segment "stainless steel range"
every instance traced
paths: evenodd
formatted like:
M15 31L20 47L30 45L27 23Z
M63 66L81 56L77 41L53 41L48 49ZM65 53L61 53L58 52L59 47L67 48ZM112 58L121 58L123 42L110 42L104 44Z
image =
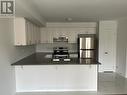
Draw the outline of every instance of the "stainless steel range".
M54 47L53 50L53 57L52 55L53 61L70 61L70 56L69 55L68 48L66 47Z

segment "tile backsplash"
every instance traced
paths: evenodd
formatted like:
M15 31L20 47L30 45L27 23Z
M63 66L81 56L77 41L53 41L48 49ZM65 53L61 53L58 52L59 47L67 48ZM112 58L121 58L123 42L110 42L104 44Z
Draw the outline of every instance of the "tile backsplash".
M77 52L77 43L41 43L43 44L38 44L36 47L36 52L53 52L53 47L68 47L70 53L71 52Z

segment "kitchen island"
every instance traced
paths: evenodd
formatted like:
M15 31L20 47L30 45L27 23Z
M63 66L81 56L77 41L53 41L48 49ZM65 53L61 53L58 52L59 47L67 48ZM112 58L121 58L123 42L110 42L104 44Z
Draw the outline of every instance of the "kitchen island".
M11 65L14 66L15 66L16 87L16 91L19 92L33 92L52 91L97 91L98 70L98 66L99 62L92 60L80 60L77 58L71 58L71 61L69 62L53 62L51 58L46 58L45 56L47 55L44 53L36 53L17 62Z

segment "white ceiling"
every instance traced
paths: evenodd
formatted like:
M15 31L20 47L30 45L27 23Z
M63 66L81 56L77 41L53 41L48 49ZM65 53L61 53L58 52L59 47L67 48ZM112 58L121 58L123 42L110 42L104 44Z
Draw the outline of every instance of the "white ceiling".
M31 0L16 0L16 16L19 16L24 17L30 20L31 21L32 21L38 25L41 26L45 26L46 22L44 18L40 15L38 9L37 11L35 7L34 9L32 2L27 2Z
M39 13L43 17L49 22L59 22L66 21L65 19L69 17L70 18L72 18L72 21L96 21L102 19L115 19L123 17L127 17L127 0L26 0L26 4L31 4Z

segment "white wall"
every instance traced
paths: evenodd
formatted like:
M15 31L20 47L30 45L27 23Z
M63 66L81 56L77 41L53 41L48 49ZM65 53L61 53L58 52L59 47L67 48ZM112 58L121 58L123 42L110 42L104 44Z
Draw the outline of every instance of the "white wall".
M36 52L53 52L53 47L58 47L63 46L64 47L68 47L70 53L71 52L77 52L78 48L77 50L77 44L75 43L67 43L69 44L61 43L55 43L57 44L53 43L42 43L44 44L40 44L36 45Z
M122 75L123 76L125 76L126 72L126 58L127 54L126 56L127 42L127 18L122 18L124 19L119 19L118 21L118 25L117 40L117 56L116 60L117 58L116 62L118 63L116 63L117 69L116 67L116 72Z
M34 46L24 47L16 47L12 44L14 43L13 40L14 37L12 36L14 35L13 32L13 19L1 18L0 19L0 95L14 95L15 93L15 80L14 71L14 67L10 65L12 63L35 52L35 50Z

